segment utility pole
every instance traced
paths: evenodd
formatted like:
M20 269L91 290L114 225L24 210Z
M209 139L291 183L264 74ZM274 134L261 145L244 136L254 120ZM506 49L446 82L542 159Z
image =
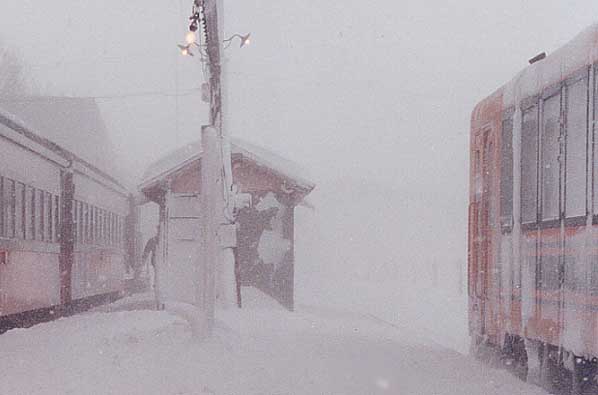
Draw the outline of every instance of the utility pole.
M234 281L234 259L231 249L225 247L232 247L231 234L233 232L230 195L232 180L230 145L225 129L223 113L222 52L223 5L221 0L194 0L197 7L203 7L204 19L204 32L208 62L210 97L210 125L202 127L201 193L202 228L201 241L201 262L199 272L200 282L198 292L198 305L202 307L205 314L207 336L211 335L214 323L216 296L219 290L221 299L226 297L223 293L227 291L222 283L223 277L229 277L232 272Z

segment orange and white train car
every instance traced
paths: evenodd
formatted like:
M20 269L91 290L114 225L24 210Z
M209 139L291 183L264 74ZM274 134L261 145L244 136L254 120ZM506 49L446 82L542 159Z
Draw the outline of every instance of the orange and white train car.
M585 30L567 44L547 57L539 56L523 71L476 106L471 116L468 252L469 325L473 349L478 355L496 355L519 375L533 379L549 387L579 393L597 393L598 355L598 140L598 24Z

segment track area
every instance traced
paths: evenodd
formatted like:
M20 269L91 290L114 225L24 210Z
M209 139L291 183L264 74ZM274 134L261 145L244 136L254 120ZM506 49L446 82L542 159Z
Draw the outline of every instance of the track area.
M368 317L338 310L304 307L295 313L286 312L255 291L246 296L246 309L220 313L216 336L212 340L199 344L192 340L187 322L171 313L139 310L88 313L25 329L12 330L0 337L0 369L3 379L0 383L0 394L198 394L246 395L253 394L283 395L298 394L376 394L453 395L545 394L541 390L521 382L505 372L491 369L467 357L433 344L421 336ZM139 309L143 304L136 301L127 307ZM118 309L127 310L126 301L117 303Z

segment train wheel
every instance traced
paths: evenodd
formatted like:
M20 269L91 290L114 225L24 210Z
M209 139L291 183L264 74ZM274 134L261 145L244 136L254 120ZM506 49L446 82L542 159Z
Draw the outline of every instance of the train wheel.
M528 372L527 359L527 355L524 341L518 336L507 334L505 337L505 343L503 349L503 367L517 377L526 382Z
M595 357L591 360L582 357L572 356L573 360L573 364L571 392L572 395L586 395L598 393L598 361Z
M529 339L525 339L524 345L527 358L527 381L534 384L542 386L543 354L543 344L537 341Z

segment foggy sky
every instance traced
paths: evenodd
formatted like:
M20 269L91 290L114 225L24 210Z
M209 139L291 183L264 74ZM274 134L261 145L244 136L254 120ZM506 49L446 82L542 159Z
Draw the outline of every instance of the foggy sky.
M394 199L419 202L431 211L424 216L427 220L449 215L443 229L454 231L452 251L458 254L464 250L466 213L469 117L474 104L514 76L536 53L555 50L592 22L598 11L596 0L561 1L533 0L473 1L404 1L226 0L226 34L252 32L252 45L241 50L235 44L227 50L230 97L229 133L274 149L309 169L320 186L315 196L329 209L334 201L354 198L343 180L351 179L351 185L379 185L390 190ZM183 40L192 0L106 0L6 0L0 8L0 39L21 53L33 91L44 94L103 97L154 92L161 94L99 100L114 142L131 170L138 176L149 162L199 136L200 124L207 122L207 108L195 90L202 80L198 58L182 58L175 45ZM400 221L406 219L398 215L387 220Z
M541 51L555 49L591 22L598 9L596 1L393 1L379 0L368 6L355 0L322 2L291 0L282 1L226 1L226 34L253 32L253 45L240 51L235 45L227 51L230 74L232 133L271 146L316 171L348 169L369 174L390 173L391 179L400 179L406 169L417 169L412 162L428 151L432 163L465 158L469 114L473 105L524 67L528 58ZM6 1L0 14L0 39L20 52L37 91L46 94L106 96L155 91L172 94L185 93L201 84L198 58L181 58L174 44L183 41L191 0L124 1L58 0L50 2L38 0ZM176 100L171 96L151 96L100 101L117 144L141 159L133 162L140 166L164 152L198 136L198 123L205 122L206 107L196 93L179 97L179 131L175 130ZM425 176L432 176L439 167L429 163ZM466 162L462 160L453 170L460 169ZM364 150L370 155L364 166Z

